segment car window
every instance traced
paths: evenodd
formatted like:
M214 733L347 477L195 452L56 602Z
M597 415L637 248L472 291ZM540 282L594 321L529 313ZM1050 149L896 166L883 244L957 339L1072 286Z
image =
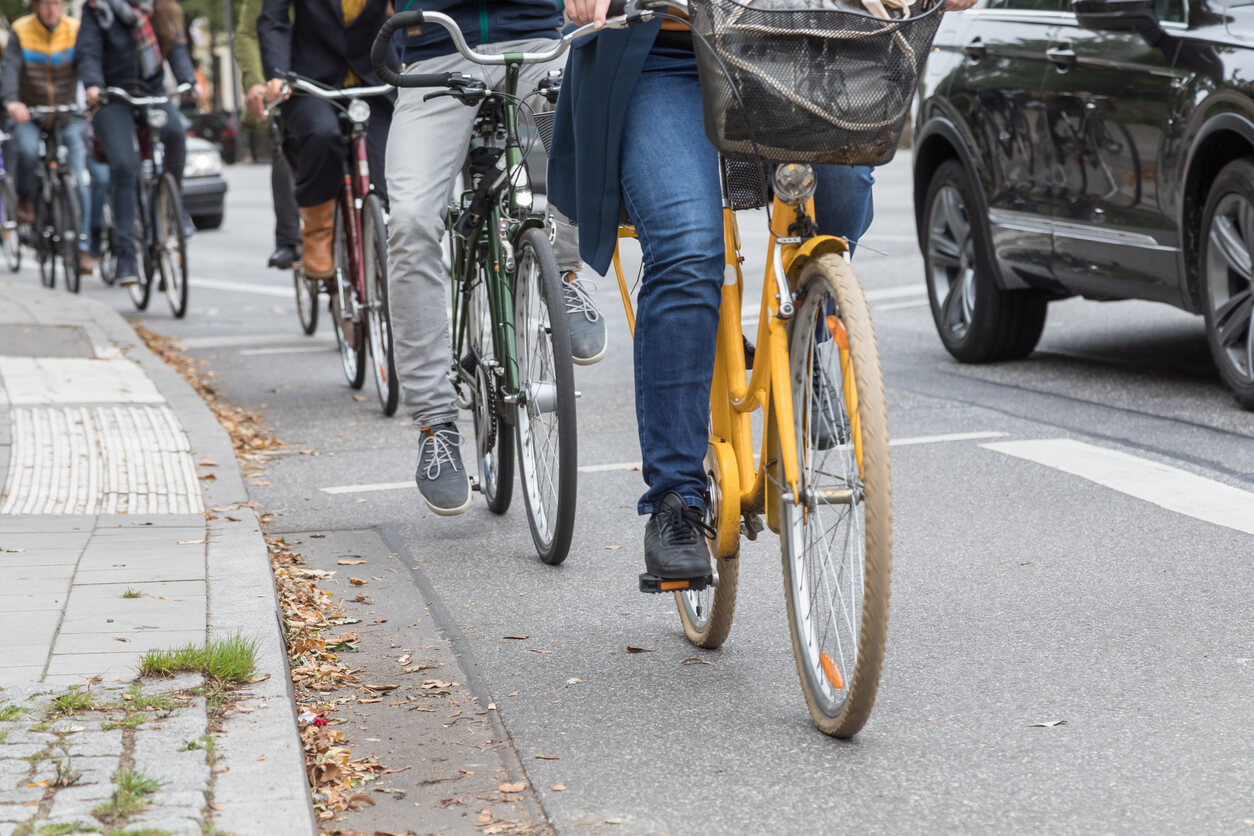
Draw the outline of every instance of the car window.
M1187 23L1187 12L1185 0L1155 0L1155 11L1156 15L1160 21L1167 22Z
M1034 11L1063 12L1068 10L1069 6L1068 0L992 0L988 8L1021 11Z
M1230 0L1224 6L1224 14L1228 31L1234 36L1246 40L1254 41L1254 0Z

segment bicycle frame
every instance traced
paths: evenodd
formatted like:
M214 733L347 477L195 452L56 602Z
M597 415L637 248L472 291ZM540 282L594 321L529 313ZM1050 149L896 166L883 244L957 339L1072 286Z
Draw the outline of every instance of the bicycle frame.
M347 254L348 266L355 298L351 300L343 298L344 285L337 282L335 292L339 295L340 310L350 313L349 319L355 320L359 309L366 301L365 270L362 235L363 231L362 212L365 197L371 191L370 174L364 125L354 124L350 139L350 156L349 165L343 176L343 188L338 198L347 224L348 247Z
M728 199L725 173L722 177L725 262L713 376L710 396L711 430L707 466L716 466L720 475L720 508L714 509L718 531L710 550L719 558L733 557L739 551L740 519L765 512L768 527L778 533L776 492L786 489L797 497L800 466L797 456L790 377L787 323L793 312L792 288L787 278L806 259L825 253L848 253L847 243L839 237L826 235L795 236L793 229L813 229L813 199L796 208L774 197L753 369L747 378L741 313L744 290L740 236L737 221ZM617 248L612 259L629 326L634 338L635 318L631 295ZM756 468L751 417L756 410L763 409L763 434ZM847 376L846 397L851 413L856 414L856 393L852 388L852 376ZM622 227L618 238L635 238L633 227ZM848 361L845 346L841 346L842 364ZM772 478L771 470L782 471ZM772 458L777 447L779 459Z

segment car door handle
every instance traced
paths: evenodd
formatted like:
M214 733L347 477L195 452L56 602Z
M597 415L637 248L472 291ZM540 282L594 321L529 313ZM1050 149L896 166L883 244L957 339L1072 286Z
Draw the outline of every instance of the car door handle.
M1065 44L1048 48L1045 52L1047 59L1059 67L1065 69L1069 68L1075 64L1077 59L1076 54L1069 45Z
M982 59L987 56L987 46L978 37L963 47L964 54L969 58L977 61Z

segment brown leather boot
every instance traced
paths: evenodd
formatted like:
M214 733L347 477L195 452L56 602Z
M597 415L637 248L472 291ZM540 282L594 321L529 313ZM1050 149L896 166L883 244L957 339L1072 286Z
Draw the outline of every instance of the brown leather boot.
M311 207L300 207L302 226L301 233L303 244L303 265L306 276L313 279L329 279L335 274L332 254L333 219L334 199Z

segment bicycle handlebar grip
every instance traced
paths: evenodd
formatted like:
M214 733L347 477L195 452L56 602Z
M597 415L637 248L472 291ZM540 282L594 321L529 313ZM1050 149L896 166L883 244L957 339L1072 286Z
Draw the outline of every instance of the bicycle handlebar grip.
M370 56L372 66L383 82L399 88L438 87L448 86L452 73L445 73L405 75L393 70L388 64L388 59L392 38L396 31L423 25L424 15L421 10L411 10L395 14L385 22L379 31L372 45Z
M606 13L607 17L617 17L626 14L627 0L611 0L611 1Z

